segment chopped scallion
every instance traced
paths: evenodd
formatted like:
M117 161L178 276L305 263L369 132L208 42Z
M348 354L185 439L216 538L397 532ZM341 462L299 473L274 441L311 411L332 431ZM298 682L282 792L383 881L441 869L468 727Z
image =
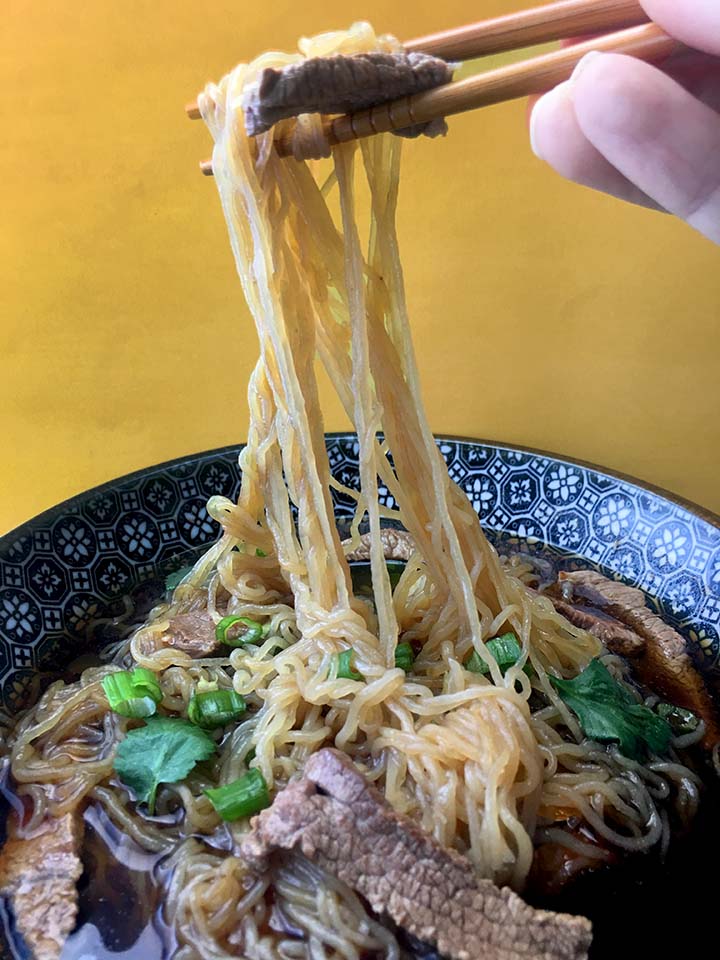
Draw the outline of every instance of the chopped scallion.
M412 646L409 642L404 642L396 645L395 656L395 666L403 670L407 673L411 670L415 659L414 652Z
M337 653L337 671L336 675L338 679L362 680L362 676L352 667L352 659L354 655L354 650L350 648Z
M503 675L509 667L516 663L522 652L521 647L514 633L508 632L487 641L486 645L488 649L494 656ZM475 673L486 674L490 673L490 668L474 649L464 663L465 669Z
M110 674L102 680L102 685L112 712L135 719L147 718L156 713L156 705L162 701L162 691L155 674L146 668L138 667L131 671L123 671Z
M188 707L188 719L193 723L203 728L208 729L223 727L236 720L244 714L247 708L245 699L233 690L224 689L197 693L191 698Z
M222 819L226 821L233 821L243 817L249 817L270 805L270 799L267 784L261 772L254 768L237 780L218 788L204 790L213 806Z
M265 632L263 626L258 622L246 617L235 615L228 615L220 620L216 625L215 632L218 641L229 646L238 647L256 643L262 639ZM244 629L239 633L234 630L236 626ZM232 629L234 636L228 636Z
M685 734L694 732L699 727L699 719L692 711L669 703L664 703L660 702L655 708L656 714L669 723L674 733L679 734Z

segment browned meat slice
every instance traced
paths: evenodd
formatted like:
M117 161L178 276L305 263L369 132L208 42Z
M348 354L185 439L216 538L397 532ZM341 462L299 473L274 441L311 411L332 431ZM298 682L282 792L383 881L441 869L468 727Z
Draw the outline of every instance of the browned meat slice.
M396 560L409 561L415 549L414 542L410 534L405 531L392 528L382 528L380 535L384 550L385 560ZM370 533L361 535L360 545L346 556L349 561L366 561L370 559L370 550L371 540Z
M611 864L616 865L626 854L611 847L609 843L594 833L588 824L571 814L563 820L558 819L552 825L556 833L554 839L536 835L533 861L527 883L527 889L544 898L559 895L580 875L603 869ZM581 845L568 846L560 841L560 831ZM555 814L562 817L563 811L556 809Z
M21 838L17 832L17 823L12 817L9 824L9 836L0 853L0 894L9 897L15 917L16 926L35 960L59 960L66 938L75 926L78 907L77 881L82 873L82 865L79 855L83 823L81 818L74 814L67 814L58 819L48 818L31 838Z
M555 842L545 842L536 847L532 866L528 880L528 887L534 894L546 897L560 895L573 881L580 874L595 869L603 868L606 863L602 860L593 860L581 853Z
M163 639L165 645L184 651L194 658L200 658L211 656L219 646L215 634L215 623L207 611L199 610L177 615L170 620L169 628Z
M645 640L618 620L602 611L580 603L576 604L568 602L549 592L555 608L572 623L594 635L612 652L627 658L637 658L645 652Z
M582 570L559 574L561 584L571 584L573 597L579 598L628 627L644 642L644 652L632 662L638 678L650 688L674 703L689 709L702 718L707 726L703 743L710 749L720 738L717 711L701 676L695 668L686 650L685 639L647 607L643 593L639 590L609 579L594 571Z
M478 877L470 861L455 852L444 849L412 821L395 813L343 753L325 748L309 758L302 778L291 783L277 796L272 806L253 820L252 829L242 842L241 855L255 868L262 870L275 849L297 849L365 897L374 911L385 914L414 936L437 947L440 953L461 960L567 960L586 957L591 938L591 925L587 919L535 910L513 892Z
M304 113L338 114L361 109L427 90L450 81L452 77L452 69L445 61L422 53L398 54L376 52L349 56L337 55L310 59L281 69L266 68L255 85L250 87L244 104L246 129L250 136L266 131L280 120ZM414 137L423 132L433 135L446 130L419 124L397 132Z

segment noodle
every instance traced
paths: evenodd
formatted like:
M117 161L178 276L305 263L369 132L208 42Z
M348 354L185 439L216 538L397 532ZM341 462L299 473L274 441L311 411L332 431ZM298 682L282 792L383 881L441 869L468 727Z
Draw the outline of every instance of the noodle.
M595 638L565 621L548 600L527 588L531 568L524 562L500 563L466 495L451 481L427 422L410 334L395 226L401 143L389 134L332 149L332 172L277 157L271 130L251 141L243 130L244 91L262 70L325 54L399 50L398 42L360 23L349 31L301 41L301 55L266 54L205 89L198 103L214 140L213 167L240 279L257 328L260 356L249 384L250 421L238 503L214 496L207 509L223 528L221 538L115 656L154 671L162 687L162 711L183 716L200 680L246 696L252 716L219 741L217 759L179 784L160 787L157 808L172 824L151 823L110 785L114 746L126 730L126 721L108 711L99 681L116 665L86 672L79 686L52 688L14 733L12 772L21 792L33 799L33 822L65 812L87 796L103 806L113 822L149 851L172 851L165 865L167 916L179 940L179 959L224 957L240 946L245 957L359 958L375 950L390 958L402 955L394 935L372 918L352 891L298 855L287 858L266 877L251 877L241 859L229 854L248 823L223 826L203 789L238 778L252 764L275 791L301 772L308 755L330 743L352 756L396 810L417 819L440 843L466 853L482 876L521 890L531 869L535 839L552 840L603 863L610 848L645 851L668 837L667 800L689 817L697 802L697 778L675 758L644 767L585 739L576 718L558 696L548 676L575 677L603 648ZM266 640L198 660L164 642L173 617L200 610L217 622L228 613L261 620L268 628ZM358 433L360 491L350 491L330 475L314 365L317 354ZM356 500L351 547L363 522L370 528L374 609L355 595L333 511L332 487ZM418 549L393 592L380 538L381 518L402 522ZM544 812L561 809L589 824L603 845L587 843L548 823ZM523 653L504 675L486 640L512 629ZM295 135L314 141L316 155L328 155L319 117L304 116ZM411 676L394 665L399 635L419 650ZM337 653L352 647L362 681L337 676ZM368 238L359 237L357 192L370 191L371 223ZM487 666L487 675L471 674L461 666L473 650ZM379 485L391 492L393 509L379 505ZM677 741L677 750L700 738L701 733Z

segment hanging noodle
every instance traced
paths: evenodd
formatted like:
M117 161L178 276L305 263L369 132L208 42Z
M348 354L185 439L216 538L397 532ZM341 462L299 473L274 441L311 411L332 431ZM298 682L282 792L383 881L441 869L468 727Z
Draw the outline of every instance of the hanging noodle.
M118 655L157 672L163 690L162 710L182 716L200 679L247 696L253 715L222 742L215 767L158 791L158 813L184 808L184 826L147 823L119 788L108 786L114 744L126 722L107 712L99 681L114 665L86 674L78 687L52 689L15 733L12 770L20 791L32 796L36 819L61 813L87 796L104 806L112 820L148 849L172 851L165 902L180 944L178 958L220 957L239 944L245 957L360 957L372 951L399 957L395 936L371 918L351 891L298 856L261 880L249 878L242 861L203 844L202 837L225 831L231 846L248 824L221 825L202 788L236 779L251 762L275 791L300 772L310 753L332 743L352 756L397 810L418 820L441 843L466 853L482 876L521 890L530 870L538 822L553 823L555 810L588 823L604 844L588 843L556 827L542 828L568 847L604 862L608 846L637 851L658 843L668 824L661 805L671 796L689 811L698 795L693 774L676 759L641 769L614 751L584 741L576 720L555 693L547 673L573 678L602 650L598 640L562 619L549 601L523 585L523 565L503 565L489 544L469 500L450 479L427 422L410 335L395 225L401 141L389 134L332 149L332 170L278 158L271 131L251 140L244 134L243 92L265 66L281 67L306 57L401 48L361 23L348 31L301 41L299 55L267 54L234 70L200 96L200 109L214 140L213 168L244 293L256 325L261 353L249 384L250 423L237 504L216 496L208 506L224 534ZM353 594L349 569L334 517L329 466L315 370L318 356L358 433L360 491L355 493L354 543L362 521L370 530L374 609ZM206 610L216 622L227 612L257 618L271 627L265 642L199 661L163 642L173 615ZM381 519L391 515L409 531L418 549L392 592L379 535ZM485 640L510 629L521 641L522 657L503 676ZM295 135L314 139L318 155L328 154L318 116L304 116ZM411 676L393 665L400 634L419 650ZM336 653L352 646L361 681L336 677ZM303 940L268 925L267 888L273 885L276 908ZM357 192L370 192L370 235L360 239ZM461 666L473 649L488 666L488 675L471 674ZM378 485L388 488L397 509L380 508Z

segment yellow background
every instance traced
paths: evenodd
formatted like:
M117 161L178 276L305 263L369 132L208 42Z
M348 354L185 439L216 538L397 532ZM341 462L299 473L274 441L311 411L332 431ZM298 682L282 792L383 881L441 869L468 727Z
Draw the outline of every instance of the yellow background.
M88 486L165 459L242 440L246 429L246 381L256 356L255 335L236 280L214 183L198 174L197 161L210 153L204 125L186 121L182 107L207 81L269 46L292 48L298 36L365 18L403 38L518 8L523 0L380 2L376 0L190 3L186 0L5 0L0 31L0 419L0 532ZM720 511L717 475L720 462L720 251L681 224L566 184L530 154L524 124L524 104L512 104L453 119L448 139L407 146L399 222L410 307L431 423L436 431L490 437L565 453L637 475ZM326 390L328 430L345 427L337 402Z

